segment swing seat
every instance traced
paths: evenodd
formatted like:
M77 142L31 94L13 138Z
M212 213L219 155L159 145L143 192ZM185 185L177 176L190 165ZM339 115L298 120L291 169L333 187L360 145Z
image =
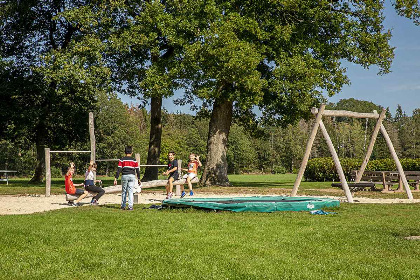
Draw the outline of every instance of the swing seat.
M372 191L378 190L375 187L375 183L371 182L359 182L357 183L353 182L349 182L347 183L350 191L353 192L359 191L363 191L367 188L370 188L371 192ZM337 187L342 188L342 184L340 183L332 183L331 186L333 187Z

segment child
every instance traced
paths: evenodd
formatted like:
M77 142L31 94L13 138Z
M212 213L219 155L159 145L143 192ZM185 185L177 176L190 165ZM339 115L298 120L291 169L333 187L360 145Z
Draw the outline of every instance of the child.
M79 184L73 184L72 176L73 176L75 170L75 166L73 162L71 162L67 172L65 176L65 189L68 194L76 195L80 195L80 197L74 202L76 203L70 202L69 203L70 206L80 206L79 202L88 195L88 191L81 189L75 188L75 186L81 186L85 185L83 183Z
M169 158L168 166L168 170L162 174L165 175L169 175L168 180L168 182L166 186L166 195L167 193L166 199L171 199L173 195L173 181L178 180L179 176L178 169L178 162L175 158L175 152L172 151L168 153L168 160Z
M197 177L198 171L197 173L198 167L199 167L203 166L202 165L199 159L199 156L194 154L195 153L190 153L189 158L188 169L181 169L183 170L189 172L182 177L187 181L190 193L190 197L194 195L192 188L192 185L191 180L196 177ZM183 198L186 194L184 190L184 186L182 184L181 187L181 198Z
M90 191L88 192L93 192L97 193L95 197L93 197L91 201L91 205L98 205L98 201L100 198L105 192L102 188L95 185L97 182L101 183L101 180L96 180L95 182L95 177L94 172L96 171L97 165L95 162L91 161L87 170L85 174L85 190Z
M140 174L139 165L135 158L132 157L132 146L125 146L125 156L119 160L118 168L115 177L114 181L114 185L117 185L117 180L121 172L123 178L121 179L122 187L122 196L121 209L125 210L127 194L128 192L128 210L133 210L133 191L135 183L136 176L135 175L136 173L140 185L141 184L140 179Z

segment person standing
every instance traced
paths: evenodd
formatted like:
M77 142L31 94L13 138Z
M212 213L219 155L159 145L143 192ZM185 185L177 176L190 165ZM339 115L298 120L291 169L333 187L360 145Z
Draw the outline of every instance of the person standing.
M122 174L121 178L122 190L122 196L121 209L125 210L127 199L128 194L128 210L133 210L133 193L136 177L136 173L140 185L141 184L140 180L140 176L139 163L132 156L133 151L132 146L125 146L125 156L119 160L117 172L116 172L114 181L114 185L117 185L117 181L119 177L119 174Z

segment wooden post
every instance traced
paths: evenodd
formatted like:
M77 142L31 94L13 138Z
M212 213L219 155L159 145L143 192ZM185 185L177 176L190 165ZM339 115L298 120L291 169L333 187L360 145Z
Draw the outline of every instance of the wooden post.
M46 172L45 176L46 184L46 189L45 196L48 197L50 196L51 190L51 178L50 159L50 148L45 148L45 164Z
M291 195L292 197L296 195L302 179L305 170L308 162L313 143L317 133L320 122L322 118L323 111L325 110L325 104L321 104L317 114L313 128L308 141L307 144L305 153L296 179L294 185Z
M178 169L179 179L181 179L182 173L182 160L178 160L177 163L178 161ZM181 185L176 185L176 190L175 194L176 196L180 196L181 195L180 186Z
M93 161L95 161L96 155L96 146L94 130L94 117L92 112L90 112L89 115L89 131L90 135L91 151L91 156L90 160Z
M384 191L388 192L389 190L389 186L386 181L386 177L385 172L382 172L381 174L382 182L384 187Z
M96 156L96 143L94 131L94 117L92 112L89 112L89 129L91 148L91 155L90 160L91 162L95 162ZM96 180L96 171L93 171L94 177L94 183Z
M413 201L413 197L410 189L404 172L401 164L395 151L394 147L390 138L383 124L382 124L380 129L385 139L391 154L396 164L397 169L404 186L409 199Z
M134 204L138 204L139 202L139 198L140 194L139 193L135 193L134 196ZM139 168L140 170L140 154L138 153L136 153L135 156L136 161L138 162ZM139 185L141 184L140 180L139 183L138 181Z
M135 154L135 158L139 165L140 167L140 155L141 154L137 153Z
M329 149L334 161L340 180L341 184L346 196L349 203L353 203L353 198L348 186L342 167L338 156L332 142L326 129L322 121L322 119L319 124L320 128L327 143Z
M364 161L363 161L358 173L357 174L355 180L356 183L360 182L361 179L368 163L370 159L371 153L372 155L374 145L375 143L382 124L383 119L385 118L386 110L387 109L383 109L378 119L370 141ZM376 111L373 112L376 113Z
M398 187L397 191L400 192L404 191L403 190L403 184L401 176L399 176L399 180Z

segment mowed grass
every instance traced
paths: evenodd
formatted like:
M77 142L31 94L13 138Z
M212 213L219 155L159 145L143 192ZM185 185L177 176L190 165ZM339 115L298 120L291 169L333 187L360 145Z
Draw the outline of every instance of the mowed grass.
M420 204L354 204L342 203L339 208L329 210L338 214L322 216L311 215L307 212L247 213L216 212L190 209L175 209L153 210L144 205L136 205L132 212L118 210L118 205L72 208L28 215L0 216L0 279L420 279L419 261L420 240L405 240L406 236L420 236ZM290 194L296 174L278 175L230 175L231 187L196 188L196 192L223 193L276 194ZM8 187L4 183L0 187L1 193L22 194L45 194L45 185L30 185L25 179L13 179ZM298 195L344 195L343 191L331 188L329 182L302 182ZM360 192L355 195L390 198L398 196L405 197L405 194L382 194L378 192ZM64 194L64 179L53 179L52 193ZM101 177L105 186L112 184L112 178ZM76 177L76 183L82 180Z
M117 206L109 206L70 208L30 215L0 216L0 279L420 279L419 261L420 241L403 239L407 236L420 235L419 204L349 204L345 203L333 210L338 214L320 216L302 212L254 213L211 212L191 209L175 209L153 210L137 204L133 212L119 210Z

